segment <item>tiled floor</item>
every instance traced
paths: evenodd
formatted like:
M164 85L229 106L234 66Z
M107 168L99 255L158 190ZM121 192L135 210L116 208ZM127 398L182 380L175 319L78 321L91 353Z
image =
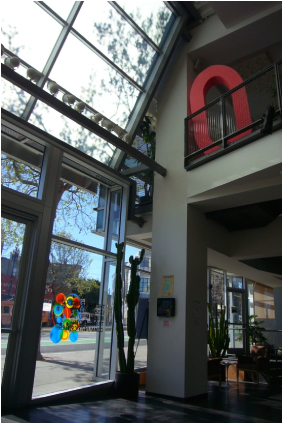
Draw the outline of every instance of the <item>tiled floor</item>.
M208 391L208 396L184 401L147 395L144 390L140 390L138 401L129 401L117 398L106 399L76 403L36 407L15 411L2 417L2 422L58 423L137 423L214 423L269 422L282 422L282 387L270 387L266 385L245 384L241 382L238 387L235 382L231 382L229 388L222 388L220 393L217 382L209 382Z

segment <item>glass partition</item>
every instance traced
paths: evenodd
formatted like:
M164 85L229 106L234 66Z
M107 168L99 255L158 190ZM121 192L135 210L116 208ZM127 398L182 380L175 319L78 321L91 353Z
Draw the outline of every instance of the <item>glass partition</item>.
M5 332L3 330L11 330L13 327L13 322L14 306L18 283L20 270L21 258L26 228L25 224L9 219L1 217L1 379L2 378L5 365L6 354L9 341L9 331Z

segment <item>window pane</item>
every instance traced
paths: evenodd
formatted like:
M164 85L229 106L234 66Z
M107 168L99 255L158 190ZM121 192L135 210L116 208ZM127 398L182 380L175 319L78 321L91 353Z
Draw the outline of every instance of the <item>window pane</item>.
M19 275L21 255L24 239L26 225L2 217L1 220L1 292L1 324L2 328L11 328L13 312L13 308L16 291Z
M70 119L67 118L58 112L39 101L37 101L35 108L30 118L29 122L61 140L105 164L109 164L112 156L116 148L109 143L82 127Z
M128 117L136 102L139 92L113 69L76 38L70 34L67 39L51 73L50 78L58 83L72 94L91 106L98 112L123 128L125 127Z
M274 297L273 288L259 283L255 283L254 296L254 309L255 315L257 315L259 320L260 319L275 319L274 301Z
M1 10L2 18L1 22L2 28L2 45L24 60L31 66L40 71L42 71L62 28L58 23L33 2L16 2L16 14L15 11L15 3L13 2L6 2L4 7Z
M83 6L74 24L74 28L79 32L123 70L132 78L141 85L144 81L155 56L155 52L139 34L122 18L120 14L115 11L107 2L100 2L99 7L93 2L84 2Z
M170 25L170 20L174 21L174 17L172 14L163 2L157 1L140 1L136 2L119 0L118 3L124 10L153 41L158 45L160 44L166 31L168 31Z
M120 222L121 202L122 198L121 193L121 191L113 191L112 193L111 191L109 216L108 231L107 250L108 250L115 253L117 252L116 246L117 241L118 243L119 236Z
M115 280L116 264L111 262L106 262L105 267L104 289L101 300L102 307L98 308L101 314L101 326L100 330L102 330L100 335L99 348L99 355L97 364L96 377L107 379L109 378L109 371L111 350L110 348L112 340L112 326L114 317L113 313L114 309L114 290Z
M104 248L104 232L97 233L96 230L98 212L94 210L98 205L100 187L96 182L96 192L88 192L71 183L61 179L59 184L58 203L53 229L53 234L59 236L76 241L102 249Z
M44 147L20 134L3 126L2 129L2 143L1 166L1 184L4 186L33 197L37 198L44 153Z
M21 116L30 97L27 93L15 86L3 78L1 80L1 107L6 110L16 115L17 116Z
M232 288L239 289L243 289L243 278L227 273L227 287Z
M22 252L26 227L24 224L1 217L1 328L12 328L12 324L15 296L18 283L20 267L21 255ZM9 334L1 333L1 381L5 364L7 346L9 341Z
M224 277L223 272L211 269L211 298L213 307L216 304L220 305L224 305L225 304L224 299Z
M96 311L99 304L102 267L102 256L83 250L53 242L51 248L43 307L41 338L39 354L46 360L37 361L33 392L33 396L35 396L62 391L94 384L93 379L94 360L97 335L97 315Z

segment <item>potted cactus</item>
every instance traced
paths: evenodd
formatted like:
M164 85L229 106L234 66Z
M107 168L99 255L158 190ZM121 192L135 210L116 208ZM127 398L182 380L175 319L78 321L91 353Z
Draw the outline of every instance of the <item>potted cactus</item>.
M137 267L142 262L145 252L143 248L141 252L140 258L134 258L130 256L129 261L131 265L131 275L129 289L126 296L127 310L127 331L129 339L128 342L127 358L126 360L124 349L124 331L122 317L122 287L123 285L121 273L121 267L124 251L124 243L116 244L117 252L116 273L115 290L114 307L116 327L118 355L119 370L116 374L115 381L115 388L118 396L129 399L133 399L138 397L139 378L139 374L134 372L134 361L135 357L134 352L134 347L136 334L135 319L135 311L139 298L139 288L140 278L137 274Z

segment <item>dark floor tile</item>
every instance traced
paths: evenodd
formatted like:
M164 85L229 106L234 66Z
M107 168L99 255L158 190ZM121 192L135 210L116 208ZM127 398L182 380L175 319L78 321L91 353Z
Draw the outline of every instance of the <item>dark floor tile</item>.
M31 423L119 423L239 423L282 422L282 394L281 387L277 388L264 385L258 387L253 384L240 384L232 383L229 388L223 388L220 392L217 384L210 383L208 387L208 395L202 398L184 400L145 395L145 391L140 391L138 401L131 401L117 398L68 404L56 405L28 408L13 412L14 416Z

